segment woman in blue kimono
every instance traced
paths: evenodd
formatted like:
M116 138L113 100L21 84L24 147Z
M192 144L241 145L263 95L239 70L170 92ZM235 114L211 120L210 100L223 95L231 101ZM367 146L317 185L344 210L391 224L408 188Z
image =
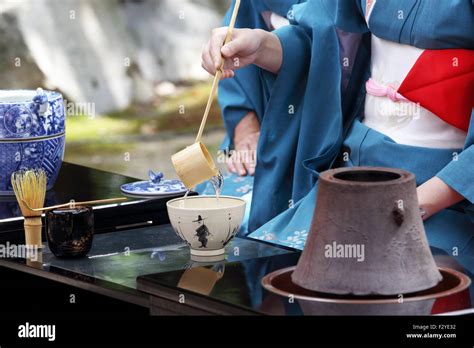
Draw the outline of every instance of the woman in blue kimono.
M265 90L264 81L258 67L254 65L250 65L236 71L234 78L222 80L219 85L218 99L220 104L227 135L222 145L220 157L225 159L229 173L224 174L225 183L222 194L241 197L247 201L247 211L239 235L245 235L252 199L253 178L256 162L256 150L260 132L260 123L264 113L265 105ZM242 0L236 23L237 28L256 28L268 31L278 29L290 24L287 16L292 16L291 6L306 1L304 0ZM210 183L205 183L196 187L196 191L203 195L215 195L214 188ZM225 25L229 23L233 8L232 5L223 21Z
M251 237L302 249L310 224L316 200L318 174L322 171L337 166L380 166L401 168L416 173L420 206L430 244L458 257L460 262L470 270L474 269L474 122L471 116L474 98L474 3L469 0L450 0L435 2L427 0L320 0L298 5L292 25L270 33L257 30L236 30L230 43L220 49L226 29L216 30L204 55L203 66L212 74L219 65L222 54L226 59L224 78L235 76L233 61L237 56L241 67L252 64L260 67L268 89L265 112L262 118L254 186L254 197L260 197L258 204L252 205L249 227L252 232Z

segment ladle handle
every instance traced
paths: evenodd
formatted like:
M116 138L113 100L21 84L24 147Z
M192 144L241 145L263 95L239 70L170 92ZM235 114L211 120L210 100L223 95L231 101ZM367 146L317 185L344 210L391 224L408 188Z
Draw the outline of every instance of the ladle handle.
M195 142L196 143L200 142L207 120L217 88L219 82L221 78L225 62L225 58L222 58L221 66L216 72L204 114L202 120ZM223 46L227 44L231 40L233 31L240 6L241 0L236 0L231 19L229 25L227 33L224 41Z
M79 202L70 202L62 204L47 207L39 208L31 208L24 200L22 201L30 211L39 212L57 209L80 205L94 205L99 204L114 203L126 201L128 199L125 197L118 197L120 198L115 198L98 200Z

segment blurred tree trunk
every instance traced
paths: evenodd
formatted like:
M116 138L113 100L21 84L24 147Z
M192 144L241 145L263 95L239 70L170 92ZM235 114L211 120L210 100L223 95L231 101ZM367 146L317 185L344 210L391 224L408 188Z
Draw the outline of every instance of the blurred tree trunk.
M94 103L97 112L109 112L125 108L134 102L146 103L153 101L155 86L163 80L176 81L209 78L201 67L201 48L208 38L212 28L218 26L227 6L227 1L217 0L26 0L15 2L0 3L0 75L2 79L1 88L34 88L39 86L59 90L73 102ZM19 59L20 65L14 65Z

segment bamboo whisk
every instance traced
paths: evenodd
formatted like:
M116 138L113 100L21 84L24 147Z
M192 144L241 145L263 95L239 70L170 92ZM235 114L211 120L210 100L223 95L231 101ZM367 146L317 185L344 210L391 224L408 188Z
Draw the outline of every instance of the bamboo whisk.
M41 211L34 211L28 208L29 207L34 209L43 207L44 205L46 192L47 178L45 171L41 169L34 169L32 170L20 171L12 174L11 181L16 197L22 213L25 219L24 223L25 235L25 244L29 247L36 247L41 248L42 246L41 229L42 231Z

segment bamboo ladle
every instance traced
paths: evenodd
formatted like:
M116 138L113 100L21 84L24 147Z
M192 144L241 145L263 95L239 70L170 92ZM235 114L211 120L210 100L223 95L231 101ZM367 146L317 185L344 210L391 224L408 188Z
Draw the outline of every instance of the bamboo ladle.
M171 159L174 167L179 177L185 186L190 189L214 176L218 175L219 172L209 152L205 146L201 141L202 136L217 88L219 82L222 76L225 60L223 57L221 64L215 75L210 93L202 120L195 142L191 145L172 156ZM241 0L236 0L232 15L223 45L226 45L231 39L240 5Z

